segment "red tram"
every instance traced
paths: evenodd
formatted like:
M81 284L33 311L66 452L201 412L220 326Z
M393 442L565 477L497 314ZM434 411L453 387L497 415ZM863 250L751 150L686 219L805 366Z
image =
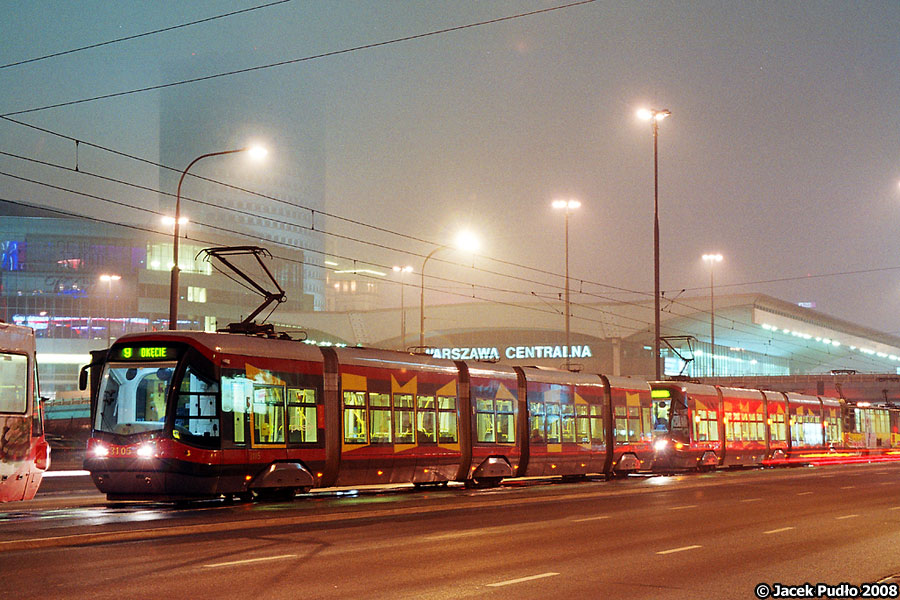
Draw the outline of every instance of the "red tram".
M50 449L44 435L35 356L35 337L31 328L0 322L0 502L32 499L39 488L44 471L49 467Z
M317 347L290 340L222 333L168 331L123 336L107 351L96 353L91 367L91 434L84 463L98 488L111 499L188 499L227 496L286 496L315 487L397 483L440 486L454 480L475 487L496 485L504 478L555 476L578 479L590 474L613 475L632 472L818 462L892 453L900 445L898 409L851 406L830 398L673 382L651 383L638 379L436 358L426 355L360 348Z
M577 477L593 473L619 473L649 468L654 456L650 388L646 381L472 362L455 362L422 355L358 348L316 347L289 340L187 331L124 335L92 363L92 432L84 462L99 489L111 499L185 499L226 495L288 495L314 487L409 482L424 486L460 481L472 486L490 486L510 477L555 475Z
M669 431L657 444L654 469L660 471L742 466L797 464L823 464L831 462L849 462L857 457L866 459L900 457L900 412L897 408L852 404L834 398L676 382L655 382L650 384L654 401L664 403L671 414Z

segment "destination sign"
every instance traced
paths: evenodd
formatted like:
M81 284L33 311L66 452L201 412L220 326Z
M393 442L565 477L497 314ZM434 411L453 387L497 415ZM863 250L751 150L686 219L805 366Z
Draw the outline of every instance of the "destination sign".
M163 346L127 346L116 349L113 359L126 361L131 360L164 360L177 358L175 349Z

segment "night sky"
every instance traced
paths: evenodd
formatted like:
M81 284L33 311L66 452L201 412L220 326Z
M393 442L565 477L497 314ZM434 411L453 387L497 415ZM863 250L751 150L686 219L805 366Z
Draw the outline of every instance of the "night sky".
M0 115L157 162L173 128L160 125L181 105L187 117L218 105L244 108L243 122L216 121L206 149L203 135L191 134L187 153L219 150L220 140L265 122L278 168L267 181L316 179L309 202L335 214L442 244L463 226L478 232L483 246L475 267L526 275L539 283L517 282L435 263L435 272L457 281L456 292L475 282L478 297L514 303L534 301L531 292L555 300L561 278L492 262L491 257L559 274L563 270L563 217L549 206L554 197L577 197L583 204L570 219L571 273L578 282L572 302L644 298L652 292L653 158L651 127L634 116L639 107L668 108L673 114L660 125L659 146L662 286L667 295L706 295L709 277L700 255L715 250L726 257L716 270L717 294L762 292L790 302L813 302L822 313L899 335L900 263L897 227L900 222L900 2L597 2L201 82L20 114L43 106L318 55L558 6L566 1L303 2L296 0L220 19L26 64L0 67ZM189 2L9 2L0 21L0 66L265 4L260 1ZM71 166L76 161L73 143L0 119L0 171L143 205L160 205L159 197L7 156L13 154ZM328 251L374 265L419 264L433 246L331 221L327 227L395 250L327 238ZM0 175L0 198L139 222L147 216ZM84 169L159 188L159 169L81 145L77 162ZM277 148L278 131L316 133L290 148ZM516 294L478 288L486 282Z

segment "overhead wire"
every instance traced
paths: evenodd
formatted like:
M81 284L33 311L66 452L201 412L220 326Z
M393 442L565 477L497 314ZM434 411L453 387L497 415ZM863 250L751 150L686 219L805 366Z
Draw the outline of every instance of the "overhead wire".
M218 77L267 68L309 60L360 50L372 48L389 44L401 42L436 35L467 28L479 26L532 15L589 3L594 0L587 0L582 2L577 2L566 5L548 8L519 14L466 25L439 30L392 40L351 48L333 52L316 55L288 61L282 61L278 63L274 63L267 65L263 65L248 69L222 73L195 79L169 83L162 86L143 88L111 95L101 96L61 104L57 105L27 110L14 113L9 113L3 117L12 122L27 126L32 126L9 118L10 115L21 114L25 112L34 112L65 105L84 102L131 93L136 93L142 91L147 91L151 89L157 89L160 87L170 87L174 85L179 85ZM394 235L403 235L396 232L381 228L375 227L336 215L331 215L315 209L300 206L275 198L233 186L205 178L197 177L200 179L205 179L212 182L245 192L260 196L272 200L286 203L296 208L309 210L314 219L315 212L334 218L344 220L348 222L372 228L387 233ZM519 268L523 268L538 272L555 277L559 277L559 274L552 272L517 264L510 261L505 261L483 256L479 258L485 258L509 266L513 266ZM544 285L550 286L550 284L513 276L503 273L484 271L491 274L516 279L523 281L527 281L533 284ZM597 282L588 282L589 285L596 285L618 290L624 292L645 295L649 295L648 293L629 290L622 288L618 288ZM608 300L619 303L624 303L621 301L596 294L592 294L581 291L582 294ZM370 243L351 236L342 236L338 234L323 232L319 233L325 233L329 235L335 235L350 240L363 243ZM375 245L387 250L410 253L407 251L398 249L383 245L375 244ZM424 243L435 244L427 240L418 239L411 236L403 236ZM643 303L635 302L623 302L631 305L644 307ZM177 169L161 165L156 165L162 168L170 169L177 172ZM305 228L304 226L291 223L286 223L292 226L301 228ZM50 133L63 137L67 137L48 130L44 130ZM522 294L522 292L511 290L507 290L507 292ZM277 219L266 217L268 220L277 222ZM628 318L612 313L608 313L621 318ZM100 146L95 146L108 151L113 151ZM79 140L70 137L67 139L73 139L77 144ZM644 324L646 322L634 319L637 322ZM115 181L111 178L105 178L109 181ZM488 289L492 289L487 286L479 286ZM790 280L791 279L773 280L774 281ZM80 193L73 190L68 190L74 193ZM499 291L499 288L494 288L494 291ZM205 225L209 227L216 228L215 226ZM87 194L83 194L88 197L93 197ZM303 248L303 250L309 251L310 249ZM440 261L454 264L449 261ZM95 176L103 178L102 176L96 175ZM119 203L120 205L125 206L125 204ZM586 281L582 279L582 284ZM127 186L132 184L125 183ZM319 267L321 265L312 265ZM279 242L272 240L276 243L280 243ZM271 4L279 4L277 2ZM144 161L152 163L152 161ZM147 32L149 34L154 32ZM129 156L124 154L122 156Z
M595 0L580 0L571 3L461 25L356 46L267 64L165 83L63 102L4 113L2 116L12 116L26 114L96 101L152 91L258 71L366 50L445 34L454 32L566 9L595 2Z
M135 207L126 203L119 202L55 185L37 181L3 172L1 173L14 178L60 190L79 194L96 199L110 202L117 205L138 210L147 210L140 207ZM632 321L642 326L650 324L646 321L633 317L616 313L610 310L588 305L580 305L589 310L595 311L628 321ZM140 186L132 183L87 172L80 173L90 176L95 176L105 180L136 187L157 193L166 194L165 192L144 186ZM608 298L597 294L583 293L586 295L595 297L613 302L617 304L628 304L642 309L651 310L649 306L639 302L630 302ZM499 293L510 293L524 295L526 292L515 290L509 290L492 286L478 285L484 289ZM222 231L231 235L247 236L248 235L237 231L208 224L198 223L198 224ZM253 216L259 218L255 214L228 207L223 207L197 200L199 203L209 205L219 209L232 210L238 213ZM530 283L535 283L543 285L551 285L546 283L495 272L488 271L489 273L526 281ZM72 168L45 161L35 161L41 164L68 170ZM304 226L285 222L271 217L269 221L280 222L303 229L310 229ZM364 240L357 238L335 234L339 237L357 242L368 243ZM0 152L1 154L25 160L32 160L25 157L6 152ZM700 322L705 322L699 318L689 315L680 315L685 319ZM305 251L311 251L320 253L324 255L333 256L333 254L313 249L298 248ZM736 326L740 329L742 324L732 319L726 319L732 323L732 330ZM476 285L454 280L447 280L444 278L436 278L443 279L451 283L467 285ZM409 253L408 251L376 244L381 247L395 251ZM696 308L685 304L684 305L694 312L698 312ZM337 257L346 260L356 261L357 259L346 257ZM802 345L797 342L796 346L809 349L809 346ZM387 265L375 265L387 269L391 268ZM823 350L819 352L824 355L831 356ZM754 332L744 329L745 334ZM311 264L313 266L324 268L319 265ZM525 268L529 268L524 265L516 265ZM320 230L319 232L325 234L329 233ZM215 183L221 183L214 180L209 180ZM147 211L156 214L160 214L153 211ZM255 192L247 191L252 194L256 194ZM369 261L368 264L374 264ZM463 295L465 298L469 295ZM276 243L281 243L273 240Z
M0 70L12 67L33 63L71 54L150 36L208 22L254 11L289 2L292 0L277 0L266 4L238 10L201 19L128 36L113 39L53 53L0 65Z
M479 300L490 303L538 312L553 314L558 314L558 312L518 303L513 303L468 293L464 294L443 289L437 289L432 286L424 288L433 291L441 291L449 295ZM149 232L164 236L168 236L166 232L119 223L113 221L91 217L36 205L6 200L8 202L22 206L31 206L78 218L87 218L95 221ZM35 180L34 183L107 202L144 212L160 215L155 211L141 207L133 206L92 194L64 188L51 184L46 184ZM595 306L574 304L591 311L609 314L614 317L632 321L642 326L649 325L648 321L614 313ZM196 224L234 236L256 238L252 235L223 227L204 223ZM524 295L526 292L501 288L494 286L478 285L479 288L492 292L519 295ZM299 264L324 268L317 264L288 257L275 255L274 258ZM320 251L300 248L295 245L275 240L270 240L277 245L299 250L316 252L324 254L333 255ZM581 315L572 315L578 319L586 322L606 325L605 321L591 318ZM431 277L434 279L450 283L463 284L467 283L443 277ZM214 243L212 239L184 237L196 242ZM786 343L808 350L812 348L789 340ZM834 356L817 348L811 350L830 358ZM681 315L684 319L705 322L690 315ZM670 326L674 330L683 333L690 333L689 331ZM799 362L806 362L813 366L822 362L804 361L800 358ZM337 256L344 260L356 260L350 257ZM386 281L372 277L367 278L379 281ZM10 174L0 171L1 176ZM390 268L385 265L376 265L385 268ZM25 179L17 176L12 176L17 179ZM403 285L399 282L390 282L395 283Z

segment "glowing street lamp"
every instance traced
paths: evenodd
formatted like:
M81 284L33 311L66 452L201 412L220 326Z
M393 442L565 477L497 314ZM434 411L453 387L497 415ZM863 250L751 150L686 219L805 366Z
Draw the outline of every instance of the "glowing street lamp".
M106 282L108 285L108 291L106 301L107 332L107 347L109 347L111 342L111 327L110 304L112 282L121 280L121 276L113 274L103 274L98 278L102 281Z
M713 274L715 265L723 260L723 256L717 253L715 254L703 254L702 259L710 265L710 311L711 333L711 376L715 377L715 348L714 325L714 278Z
M570 336L570 289L569 266L569 242L568 227L570 211L581 207L581 201L574 199L558 199L551 202L554 209L564 210L565 224L565 317L566 369L570 369L570 355L571 351Z
M183 223L180 210L181 198L181 189L184 178L193 165L205 158L225 155L246 152L255 160L260 160L267 155L267 150L260 146L249 146L238 149L216 152L204 154L196 158L184 169L178 183L176 197L175 215L172 221L174 225L173 242L173 264L171 272L170 295L169 326L170 331L177 329L179 269L178 259L180 227Z
M406 321L405 310L404 291L405 289L404 274L412 272L414 267L410 266L393 266L393 271L399 274L400 279L401 291L400 297L401 301L401 332L400 336L401 341L400 348L402 351L405 347L406 341Z
M419 344L420 348L424 348L425 327L424 304L424 291L425 267L429 259L438 251L450 248L450 246L443 245L434 249L428 254L423 262L420 278L420 327ZM466 252L473 253L477 251L480 245L476 236L470 232L466 231L462 231L457 236L454 246L459 250Z
M662 375L660 365L661 344L660 317L660 263L659 230L658 189L658 123L672 114L668 109L643 109L637 110L638 119L651 121L654 147L654 304L655 316L654 349L655 379L660 380Z

